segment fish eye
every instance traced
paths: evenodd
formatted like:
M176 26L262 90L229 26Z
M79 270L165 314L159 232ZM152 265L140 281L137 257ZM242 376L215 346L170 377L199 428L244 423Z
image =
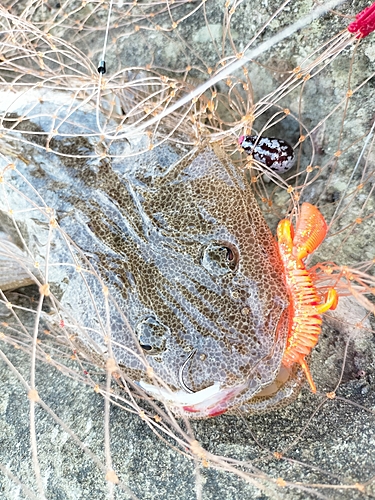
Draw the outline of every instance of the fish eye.
M135 328L135 329L140 346L147 355L155 355L160 354L166 350L166 338L169 332L169 328L152 316L149 316L139 321Z
M230 248L226 247L222 247L226 250L227 254L227 259L230 263L231 262L234 260L234 255L233 251Z
M239 263L239 251L234 245L228 242L214 242L206 246L202 252L201 263L213 276L221 276L236 271Z

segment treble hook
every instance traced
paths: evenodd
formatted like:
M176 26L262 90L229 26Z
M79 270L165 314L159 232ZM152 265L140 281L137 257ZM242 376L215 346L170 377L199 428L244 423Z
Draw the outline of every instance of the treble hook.
M179 381L180 385L186 392L190 393L194 393L195 391L192 390L185 385L183 378L183 372L185 368L188 363L196 353L197 349L195 349L191 351L191 352L180 368L179 371Z

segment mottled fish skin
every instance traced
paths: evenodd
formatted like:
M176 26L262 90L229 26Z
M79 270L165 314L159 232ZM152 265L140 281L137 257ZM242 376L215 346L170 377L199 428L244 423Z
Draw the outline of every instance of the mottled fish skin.
M8 147L18 148L18 158L11 158L17 170L5 170L4 178L40 207L42 203L32 188L36 189L48 206L54 209L58 223L97 272L99 278L85 273L86 285L73 266L50 266L49 282L59 299L66 324L84 326L83 341L105 355L107 348L104 338L106 312L103 299L103 283L107 286L112 298L109 305L112 348L115 359L134 380L150 382L141 356L145 356L155 372L172 390L188 389L194 393L217 383L223 388L247 385L228 405L228 409L242 408L250 412L252 397L273 382L279 370L286 341L289 305L276 244L243 174L217 152L205 146L182 159L171 147L163 146L142 155L119 159L99 158L94 153L100 145L87 135L96 129L95 114L79 109L73 112L62 105L58 113L66 119L49 143L51 152L47 153L38 147L45 145L51 126L51 102L45 98L29 113L26 103L13 106L2 124ZM49 227L45 216L37 211L15 213L15 217L34 259L42 263ZM54 232L51 262L73 263L66 241ZM2 225L7 227L7 207L24 208L31 205L14 190L7 189L7 205L2 202ZM271 406L295 393L295 383L291 385L270 402ZM124 142L110 145L109 154L120 155L130 146ZM27 113L36 118L18 123L18 117ZM261 409L267 409L267 398L259 398ZM76 160L77 153L93 157ZM20 177L19 172L28 180L30 186ZM194 355L184 364L194 349ZM28 139L21 144L20 137Z

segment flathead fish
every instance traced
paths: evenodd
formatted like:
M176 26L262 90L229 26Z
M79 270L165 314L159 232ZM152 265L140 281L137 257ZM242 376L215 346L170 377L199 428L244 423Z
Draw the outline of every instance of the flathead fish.
M245 174L231 164L219 149L204 145L190 152L165 144L138 155L148 140L147 136L131 141L106 141L99 136L95 111L67 96L30 91L22 95L2 96L0 205L3 236L1 245L2 289L28 282L48 283L64 324L79 336L81 343L105 359L111 356L127 375L153 397L166 401L176 413L200 417L217 415L226 411L255 412L277 407L295 397L303 378L299 369L281 367L288 329L288 298L276 243L253 196Z

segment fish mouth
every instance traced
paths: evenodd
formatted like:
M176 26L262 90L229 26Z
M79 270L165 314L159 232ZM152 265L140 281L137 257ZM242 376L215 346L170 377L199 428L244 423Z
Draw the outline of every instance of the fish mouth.
M184 390L172 391L164 387L158 386L141 381L137 382L148 394L165 403L172 408L178 413L182 414L185 412L194 413L195 418L200 418L217 416L227 411L230 403L236 396L248 388L248 383L246 382L238 386L226 388L220 388L220 384L216 383L202 390L192 393Z
M220 388L220 384L217 382L210 386L194 393L183 390L172 391L166 387L158 386L141 381L137 383L150 395L168 405L177 415L189 415L194 418L204 418L215 417L249 402L253 397L262 398L272 398L279 390L282 385L289 379L291 372L289 368L282 366L273 381L263 387L259 387L255 389L251 387L250 380L236 386L224 388ZM236 397L241 395L242 396L235 401Z

